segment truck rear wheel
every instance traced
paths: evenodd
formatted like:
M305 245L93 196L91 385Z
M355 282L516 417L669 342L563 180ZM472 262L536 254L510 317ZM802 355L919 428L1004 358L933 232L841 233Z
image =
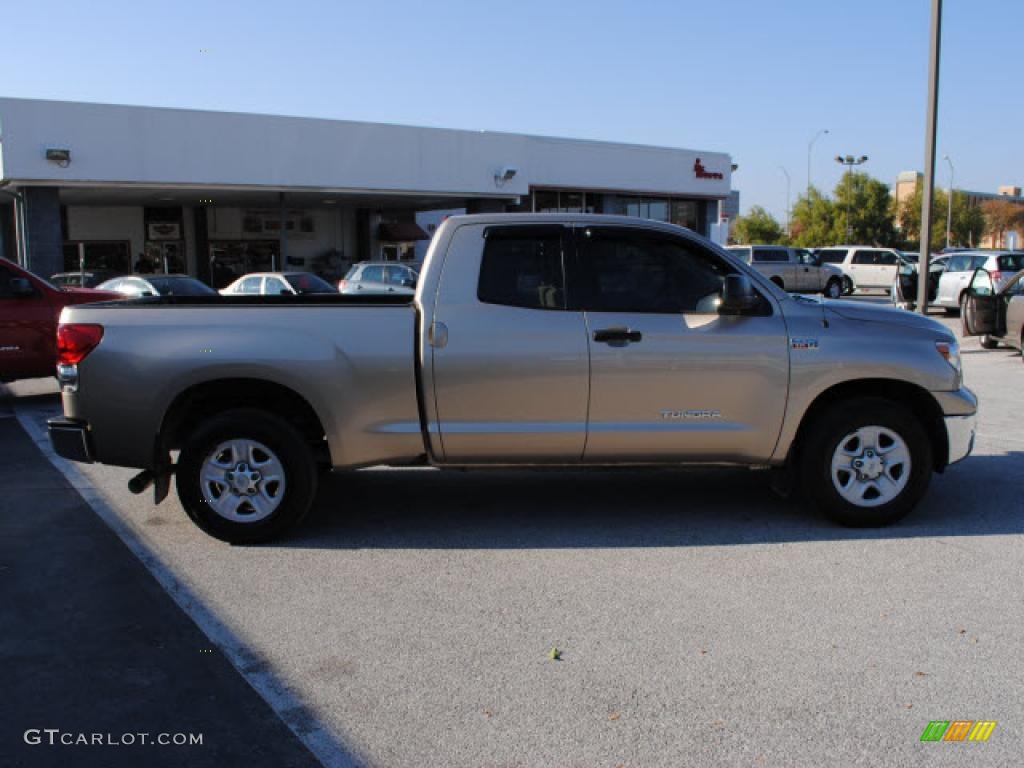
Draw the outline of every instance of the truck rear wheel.
M838 278L830 278L827 283L823 291L823 293L827 298L838 299L844 294L843 286Z
M838 523L853 527L874 527L892 524L910 512L927 490L932 470L932 450L927 435L911 413L897 404L881 398L857 398L832 406L811 428L802 454L801 469L802 486L812 505Z
M195 432L182 447L176 471L176 482L179 499L190 519L209 535L234 544L256 543L276 538L300 521L308 511L316 494L317 480L316 464L311 450L303 438L289 423L270 413L259 409L235 409L214 417Z

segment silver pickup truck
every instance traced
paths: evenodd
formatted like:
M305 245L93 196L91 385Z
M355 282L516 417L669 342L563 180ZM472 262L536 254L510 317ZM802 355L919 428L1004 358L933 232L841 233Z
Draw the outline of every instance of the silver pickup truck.
M844 293L844 275L841 269L831 264L822 263L810 250L770 245L742 245L730 246L726 249L735 255L785 290L793 292L808 292L821 293L830 298L840 298Z
M789 295L740 260L685 229L633 218L589 215L495 214L448 218L434 235L414 297L191 297L146 299L66 308L61 316L58 357L64 416L49 422L51 442L62 457L143 469L129 484L138 493L153 483L157 503L165 497L173 474L183 509L201 529L235 544L272 539L300 520L313 503L320 471L381 465L460 467L720 464L772 468L778 489L800 490L810 504L845 525L884 525L905 515L925 493L932 474L965 457L972 448L977 400L963 384L955 336L935 321L888 307Z

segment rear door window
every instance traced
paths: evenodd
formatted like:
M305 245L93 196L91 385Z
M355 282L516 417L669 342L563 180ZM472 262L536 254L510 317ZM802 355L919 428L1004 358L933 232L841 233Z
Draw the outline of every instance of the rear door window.
M859 250L854 253L852 260L852 264L863 265L870 265L876 263L877 252L870 250Z
M565 308L565 269L563 251L563 227L493 227L488 229L481 264L477 294L479 300L484 303L533 309L554 310Z
M381 265L369 265L364 268L360 278L361 281L374 282L384 282L384 267Z

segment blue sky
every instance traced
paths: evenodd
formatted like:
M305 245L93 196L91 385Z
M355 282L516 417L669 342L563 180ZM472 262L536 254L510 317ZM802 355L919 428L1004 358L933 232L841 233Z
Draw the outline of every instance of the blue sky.
M929 0L831 0L620 2L450 0L446 2L279 2L57 2L10 0L3 14L0 95L259 112L556 135L727 151L741 167L733 177L744 207L762 203L781 218L786 205L785 167L791 176L793 200L807 182L807 143L821 127L831 131L814 145L813 180L830 191L843 171L833 159L836 154L868 154L865 170L892 185L899 170L923 168ZM1024 184L1024 97L1017 65L1024 6L1019 0L945 0L938 153L952 156L958 188L992 191L1000 184ZM948 167L940 161L936 182L948 184Z

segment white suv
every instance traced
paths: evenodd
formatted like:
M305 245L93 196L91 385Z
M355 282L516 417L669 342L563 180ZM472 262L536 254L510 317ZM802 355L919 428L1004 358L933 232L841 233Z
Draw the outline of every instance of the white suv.
M859 245L851 246L844 245L816 249L815 253L823 263L830 263L841 269L847 281L844 285L844 293L850 293L856 290L882 290L888 293L897 275L901 261L899 252L893 249Z
M951 255L939 280L937 293L934 304L942 307L950 314L960 308L975 269L983 269L990 273L996 293L1017 272L1024 269L1024 252L1000 251L963 251Z

